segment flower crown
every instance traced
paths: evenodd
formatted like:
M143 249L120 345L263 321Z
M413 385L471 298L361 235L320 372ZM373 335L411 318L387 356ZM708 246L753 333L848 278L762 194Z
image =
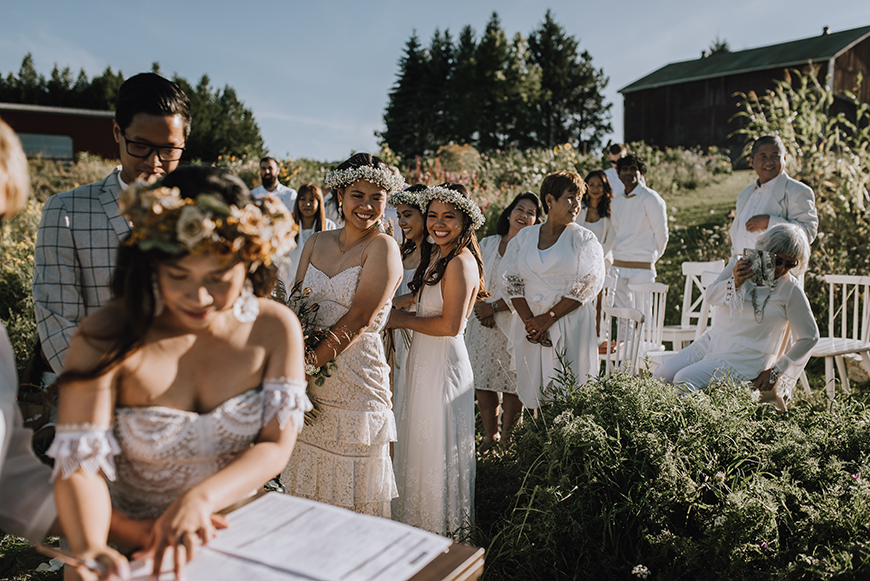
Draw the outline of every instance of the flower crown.
M405 185L404 179L400 176L393 174L388 168L376 167L367 165L339 170L335 170L328 172L325 180L325 185L330 188L335 189L345 187L359 180L365 180L378 186L384 190L389 194L402 190Z
M420 197L419 194L423 192L411 192L404 190L392 194L388 197L387 204L395 208L400 204L411 206L421 210L421 212L425 212L425 206L421 205Z
M250 263L252 269L260 264L269 265L280 260L296 247L295 236L298 228L286 206L276 197L269 196L248 204L241 208L228 204L217 194L198 194L195 199L181 197L178 188L162 187L159 182L152 184L138 182L121 192L118 203L120 211L132 224L132 232L124 243L146 251L156 249L172 255L185 253L196 254L211 250L221 254L237 254L243 260Z
M457 191L440 186L434 186L428 188L419 194L420 206L425 210L433 199L437 199L442 202L452 204L471 218L473 229L476 230L483 226L485 219L481 210L471 199L466 197Z

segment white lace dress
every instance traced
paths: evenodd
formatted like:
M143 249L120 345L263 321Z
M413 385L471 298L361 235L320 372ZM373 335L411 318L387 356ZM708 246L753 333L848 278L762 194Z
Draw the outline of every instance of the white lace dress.
M68 478L80 468L91 474L101 470L107 478L113 504L133 519L156 518L177 498L207 478L224 468L255 442L262 428L277 414L282 430L291 419L296 429L302 430L303 413L312 407L305 395L305 382L285 379L265 380L262 388L255 388L227 400L210 412L201 414L162 406L116 407L113 426L73 425L58 425L56 438L47 453L55 459L54 477Z
M398 441L395 446L395 463L399 497L393 503L393 519L439 534L448 535L473 524L475 467L473 374L462 334L450 337L429 336L417 332L411 347L406 378L403 417ZM417 316L438 316L442 312L443 300L440 282L433 286L424 286L417 304Z
M391 405L389 382L389 370L380 333L386 322L391 306L389 301L376 317L375 322L356 338L350 346L335 359L336 370L319 386L309 382L308 393L320 413L314 423L307 427L298 440L288 465L281 475L281 482L290 494L377 516L390 517L390 502L397 494L388 444L396 439L396 427ZM359 264L330 277L309 263L302 288L311 288L310 300L319 304L318 325L333 326L349 309L355 296L362 269Z
M515 316L510 310L503 310L494 314L496 326L492 328L486 328L473 316L469 319L465 336L465 340L474 374L475 389L489 391L516 394L516 374L511 369L507 334L510 330L511 319ZM499 291L502 285L498 284L499 270L502 258L498 251L502 236L494 235L480 240L480 246L486 280L486 289L492 293L487 302L494 302L501 298Z
M581 385L589 375L597 375L599 367L596 328L595 299L602 288L604 279L604 261L602 247L593 233L575 223L570 223L543 259L538 249L539 235L542 225L529 226L521 230L509 243L501 264L503 293L506 298L525 298L534 316L546 313L564 297L580 302L581 306L560 318L547 330L553 347L546 347L526 340L525 326L518 316L513 318L509 340L513 366L517 376L517 394L525 407L535 409L547 400L545 390L561 368L558 357L562 356Z

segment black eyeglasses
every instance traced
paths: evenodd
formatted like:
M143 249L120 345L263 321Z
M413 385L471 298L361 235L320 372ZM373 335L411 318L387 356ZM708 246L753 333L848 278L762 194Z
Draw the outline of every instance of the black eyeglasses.
M159 159L164 162L179 161L185 151L185 147L179 147L157 146L142 142L132 141L127 138L122 130L120 135L124 136L126 151L130 156L138 158L146 158L156 151Z
M787 260L777 256L775 259L775 267L783 267L787 270L791 269L797 266L798 262L793 260Z

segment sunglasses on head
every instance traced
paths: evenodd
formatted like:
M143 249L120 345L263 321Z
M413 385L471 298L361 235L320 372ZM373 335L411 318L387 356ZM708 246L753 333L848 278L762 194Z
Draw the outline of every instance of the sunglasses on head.
M793 260L787 260L783 258L777 256L775 259L775 267L785 267L786 270L791 269L797 266L798 262Z

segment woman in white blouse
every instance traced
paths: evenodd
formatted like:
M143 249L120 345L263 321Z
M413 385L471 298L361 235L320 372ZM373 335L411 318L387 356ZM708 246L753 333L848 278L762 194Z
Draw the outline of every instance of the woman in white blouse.
M604 278L604 264L602 247L593 233L575 223L586 184L579 175L573 172L561 171L547 176L541 184L541 201L548 218L544 224L524 228L509 244L502 262L503 296L509 299L517 315L512 322L509 339L512 352L512 365L517 375L517 392L524 406L536 410L547 398L545 391L561 368L559 356L582 385L589 375L597 375L599 363L597 349L595 299L602 287Z
M495 443L498 430L498 417L499 393L502 394L503 417L501 435L498 441L503 448L507 446L510 433L522 410L522 405L516 393L516 375L510 369L510 355L508 349L508 336L513 318L506 300L495 291L489 298L477 302L474 308L475 318L469 320L465 339L474 373L475 391L484 431L484 438L479 447L481 454L489 451ZM538 198L532 191L518 194L501 214L496 227L497 234L481 239L480 246L487 288L497 290L501 261L511 240L524 228L538 223L541 213L541 206Z
M792 224L774 226L758 239L756 249L775 253L774 283L770 286L758 286L750 280L752 273L749 261L738 257L734 258L715 282L706 290L708 302L725 310L719 322L702 337L705 350L699 350L689 346L656 370L655 376L678 385L684 390L700 390L715 380L728 377L748 383L762 392L762 399L774 400L779 408L783 409L803 368L819 338L818 328L806 296L795 276L805 272L810 253L809 244L802 229ZM784 355L776 357L788 326L791 330L792 346Z
M593 232L603 248L605 260L605 272L609 272L612 262L612 250L615 239L615 232L610 217L611 202L613 198L613 189L605 172L600 170L596 170L588 173L585 180L587 186L586 193L582 196L581 207L576 219L577 223Z

